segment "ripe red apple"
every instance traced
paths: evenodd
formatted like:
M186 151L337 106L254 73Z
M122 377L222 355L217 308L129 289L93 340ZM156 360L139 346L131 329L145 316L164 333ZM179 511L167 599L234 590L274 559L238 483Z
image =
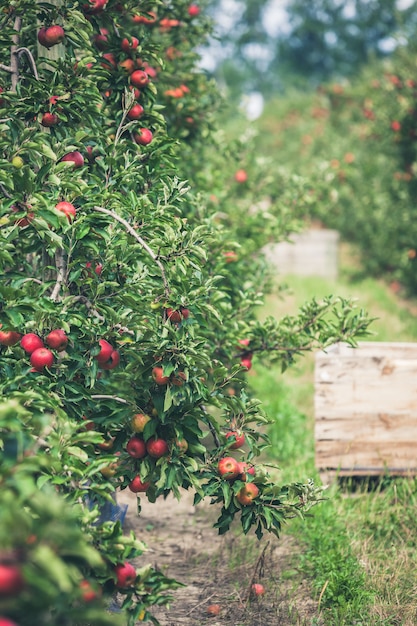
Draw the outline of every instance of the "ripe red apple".
M142 87L146 86L149 82L149 77L147 73L143 70L135 70L130 76L130 80L131 84L135 87Z
M190 17L195 17L199 15L200 11L200 10L199 6L195 4L191 4L188 8L188 13Z
M234 262L238 260L238 254L234 251L227 251L223 253L226 263L230 263Z
M244 485L239 491L236 495L236 499L242 506L246 506L252 504L253 500L259 495L259 488L253 483L249 482Z
M135 37L131 37L128 39L129 38L124 38L121 43L121 48L125 53L129 53L131 51L136 50L139 44L139 40Z
M83 580L79 583L79 587L81 591L81 596L84 601L88 603L93 601L97 599L100 595L97 590L96 591L88 580Z
M76 169L81 168L84 164L84 159L82 155L79 151L71 151L63 156L60 160L61 161L68 162L72 162L75 170Z
M103 61L101 62L101 66L105 69L110 71L115 68L117 67L117 63L113 53L106 53L102 55Z
M246 482L248 474L249 475L255 476L256 471L254 466L252 466L245 462L240 462L239 465L240 472L238 478L244 482Z
M142 482L140 476L136 476L131 482L128 486L130 490L134 493L146 492L150 486L151 482Z
M106 362L99 365L101 369L106 370L112 370L116 368L119 365L120 361L120 354L117 350L113 350L110 355L110 358Z
M399 132L401 129L401 124L399 121L395 120L391 122L391 129L395 132Z
M20 342L21 347L29 354L32 354L36 349L43 348L44 344L42 340L39 336L34 333L26 333L22 338Z
M170 380L171 383L175 386L181 387L187 380L187 376L184 372L180 371L179 371L172 375L172 376Z
M131 75L134 71L136 66L135 62L131 59L130 58L124 60L119 63L119 67L128 74Z
M53 113L49 112L45 112L42 116L40 124L45 127L52 127L54 126L58 123L59 119L57 115Z
M18 626L15 622L5 617L0 617L0 626Z
M76 209L72 203L65 201L61 201L56 204L55 209L65 214L67 218L70 223L76 216Z
M146 449L149 455L155 458L160 458L168 454L169 450L167 442L165 440L156 437L151 439L147 441L146 445Z
M213 604L208 606L206 611L208 615L213 616L217 616L220 614L221 610L221 608L219 604Z
M134 415L133 416L131 420L131 427L133 431L134 432L138 433L142 433L144 430L146 425L151 419L152 418L148 415L143 413L138 413Z
M188 319L190 313L189 309L181 306L178 310L173 309L171 308L167 308L166 312L169 320L174 323L179 323L184 319Z
M141 23L147 25L151 25L155 24L157 17L155 12L151 11L147 11L147 15L151 16L152 17L148 17L141 15L134 15L132 18L132 22L137 23L135 24Z
M99 364L103 364L107 362L109 360L112 353L114 349L112 345L104 339L100 339L98 343L99 343L100 347L100 351L95 357L99 363Z
M102 12L105 7L106 3L107 5L107 0L88 0L89 4L84 4L82 8L85 13L92 14L98 14Z
M247 182L248 178L247 172L243 169L238 169L240 170L237 170L234 176L236 182L241 183L241 184Z
M228 431L225 436L227 440L232 439L230 438L235 438L235 440L229 447L229 449L233 449L232 450L241 448L244 445L245 441L245 434L241 432L237 431Z
M136 571L132 564L127 562L120 564L116 565L114 569L114 573L116 574L116 586L123 589L129 587L133 586L136 580Z
M65 350L68 344L68 338L65 333L64 329L54 329L46 336L45 341L47 345L51 348L58 350L56 351L61 351Z
M30 361L31 364L36 371L42 371L46 367L50 368L54 361L54 356L52 352L46 348L38 348L31 354Z
M126 446L126 450L131 457L139 459L142 458L146 455L147 450L146 449L146 445L143 439L136 436L133 436L128 442Z
M219 460L218 465L218 472L221 477L226 480L234 480L238 476L240 472L239 463L235 458L228 456L223 458Z
M45 47L50 48L62 42L65 36L64 30L61 26L57 25L52 25L46 28L40 30L38 34L38 39L41 44ZM41 31L43 31L41 37L42 40L39 39L39 35Z
M240 362L241 366L247 370L250 370L252 366L252 362L251 357L247 356L247 357L242 358Z
M100 51L104 51L107 48L108 44L108 37L109 31L105 28L100 28L100 33L95 35L94 34L93 41L95 45Z
M24 586L24 580L20 568L15 565L10 565L0 564L0 598L5 597L16 596L21 592Z
M155 366L152 370L152 377L157 385L167 385L170 379L169 376L165 376L163 373L163 368L159 366Z
M152 131L146 128L141 128L138 133L134 133L134 139L137 144L143 145L147 145L151 143L153 139L153 136Z
M127 114L127 118L130 120L137 120L141 118L144 112L144 110L143 106L138 103L137 103L132 106L132 107Z
M259 583L253 583L251 586L251 593L255 596L261 596L265 594L265 589L263 585Z
M12 346L18 343L20 340L22 336L20 333L13 331L0 331L0 345L8 346Z

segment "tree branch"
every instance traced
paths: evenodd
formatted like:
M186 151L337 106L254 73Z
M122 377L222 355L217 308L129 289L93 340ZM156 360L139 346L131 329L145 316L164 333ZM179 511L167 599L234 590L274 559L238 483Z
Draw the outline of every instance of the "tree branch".
M22 47L17 49L16 53L20 59L21 54L26 54L27 57L31 66L33 73L37 81L38 79L39 81L39 77L36 66L35 61L32 54L29 49L25 47Z
M65 281L66 271L66 265L65 261L64 252L61 248L55 252L55 257L57 272L57 276L55 285L51 294L51 299L54 301L58 301L60 298L60 292L62 285Z
M10 58L11 62L11 91L16 92L19 76L18 53L17 55L18 46L20 39L20 33L22 21L20 17L16 17L14 24L14 30L16 33L12 37L11 56Z
M164 285L165 292L165 296L168 297L170 293L169 285L166 277L165 270L163 265L154 252L143 239L139 236L131 225L125 219L121 217L116 213L110 210L100 207L95 206L94 209L99 212L107 215L111 217L123 225L126 229L136 240L149 255L153 259L155 263L159 268L161 272L162 278Z
M2 63L0 63L0 70L2 70L11 73L13 71L11 66L8 66Z

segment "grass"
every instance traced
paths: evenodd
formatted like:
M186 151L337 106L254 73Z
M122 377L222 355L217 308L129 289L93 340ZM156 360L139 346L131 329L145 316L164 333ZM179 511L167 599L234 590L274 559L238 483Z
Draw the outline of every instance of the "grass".
M307 577L317 604L317 625L410 626L417 624L417 583L415 577L417 562L417 517L415 513L417 501L417 481L413 478L393 478L386 476L379 479L349 479L333 482L327 494L328 499L315 508L312 517L291 523L285 530L295 538L299 548L292 565L300 580ZM314 466L314 444L313 381L314 359L311 355L304 358L291 370L282 375L278 368L255 366L251 383L258 397L263 398L266 411L275 420L269 432L272 443L271 458L280 465L282 482L304 480L310 477L321 480ZM288 313L295 313L300 305L311 298L330 294L356 298L359 306L365 308L375 320L371 329L374 333L368 340L398 342L417 341L416 304L400 300L385 283L362 276L347 246L342 247L340 278L336 281L313 277L286 277L291 289L285 298L280 292L270 295L259 317L273 315L278 318Z

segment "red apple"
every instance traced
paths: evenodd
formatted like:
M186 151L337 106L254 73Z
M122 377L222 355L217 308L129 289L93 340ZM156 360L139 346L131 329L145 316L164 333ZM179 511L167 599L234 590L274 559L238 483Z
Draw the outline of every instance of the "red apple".
M244 349L244 348L249 346L250 342L250 340L246 338L244 339L239 339L238 341L239 345L238 348L240 349Z
M242 358L240 362L241 366L247 370L250 370L252 366L252 361L250 356Z
M137 24L140 23L147 25L151 25L155 24L157 18L156 13L152 11L148 11L147 14L148 15L152 17L148 17L141 15L135 15L132 17L132 21Z
M239 464L237 460L230 456L228 457L224 457L218 461L218 472L221 477L226 480L234 480L239 475L240 471Z
M149 82L149 77L147 73L145 71L141 70L135 70L130 76L130 81L133 86L138 87L142 87L146 86Z
M116 368L119 364L120 360L120 354L117 350L113 350L110 355L109 359L105 363L99 364L100 368L104 370L112 370Z
M131 427L134 433L142 433L144 430L146 425L151 419L152 418L148 415L143 413L138 413L134 415L133 416L131 420Z
M213 604L208 606L206 611L208 615L213 616L217 616L220 614L221 610L221 608L219 604Z
M244 433L236 431L228 431L225 436L227 440L234 438L235 440L232 444L227 447L232 450L241 448L244 445L245 441L245 437Z
M45 47L50 48L62 42L65 36L64 30L61 26L57 25L52 25L42 30L43 30L42 37L42 41L39 42ZM39 32L38 34L38 41L39 39Z
M234 176L236 182L241 183L243 183L247 182L248 178L247 172L243 169L238 169L240 170L237 170Z
M130 58L124 60L119 63L119 67L128 74L131 75L134 71L136 66L135 62L131 59Z
M79 584L79 589L80 587L82 599L86 602L91 602L97 599L100 595L93 587L90 582L86 580L82 580Z
M100 351L95 357L99 363L99 364L103 364L107 362L109 360L112 353L114 349L112 345L104 339L100 339L98 343L99 343L100 347Z
M130 490L134 493L137 493L146 492L150 486L151 482L142 482L140 478L140 476L136 476L131 482L128 486Z
M175 386L181 387L187 380L187 376L184 372L180 371L178 371L171 377L170 382Z
M0 598L15 596L21 592L24 586L24 580L20 568L15 565L10 565L0 564Z
M30 361L31 364L36 371L42 371L46 367L50 368L54 361L54 357L52 352L46 348L38 348L31 354Z
M391 129L395 132L399 132L401 129L401 124L399 121L395 120L391 122Z
M169 320L174 323L180 323L183 319L187 319L189 316L189 309L188 309L184 307L180 307L180 309L176 310L171 308L167 308L166 312Z
M257 486L253 483L249 482L244 485L238 492L236 496L237 501L243 506L246 506L252 504L253 500L259 495L259 490Z
M155 458L160 458L168 453L169 450L167 442L165 440L156 437L151 439L147 441L146 445L146 449L149 455Z
M57 115L53 113L49 112L45 112L42 116L40 124L45 127L51 127L55 126L58 122L59 120Z
M48 47L46 39L46 32L47 28L45 27L41 27L37 34L37 37L38 41L42 46L47 47Z
M92 14L98 14L102 12L104 8L107 3L107 0L88 0L89 4L84 4L82 8L85 13Z
M169 376L165 376L163 373L163 368L159 366L155 366L152 370L152 377L157 385L164 385L168 384L169 380Z
M134 139L137 144L143 145L147 145L151 143L153 139L153 136L152 131L146 128L141 128L138 133L134 133Z
M55 209L65 214L67 218L70 223L76 216L76 209L72 203L65 201L61 201L56 204Z
M105 60L101 62L101 66L105 69L110 71L111 70L117 67L117 63L113 53L106 53L101 56Z
M195 17L199 15L200 11L200 10L199 6L195 4L191 4L188 8L188 13L190 17Z
M125 562L114 567L114 572L116 575L116 586L123 589L128 587L132 587L135 583L137 574L135 568L129 562Z
M9 619L4 617L0 617L0 626L18 626L15 622Z
M12 346L18 343L20 340L22 336L20 333L13 331L0 331L0 345L8 346Z
M251 586L251 593L255 596L261 596L265 594L265 589L263 585L259 583L253 583Z
M126 450L131 457L139 459L142 458L146 455L147 450L146 449L146 445L143 439L142 439L134 435L128 442L126 446Z
M100 51L104 51L107 48L108 44L108 36L109 32L108 30L104 28L100 28L100 33L95 35L94 34L93 41L95 45Z
M68 344L68 338L65 333L64 329L54 329L46 336L45 341L47 345L51 348L55 349L58 351L64 351Z
M234 262L238 260L238 254L234 251L227 251L223 253L226 263L230 263Z
M61 161L68 162L72 162L75 170L76 169L81 168L84 164L84 159L82 155L79 151L73 151L64 155L60 160Z
M246 483L247 477L248 475L255 476L256 471L254 466L252 466L245 462L240 462L239 465L240 472L239 477L239 479Z
M138 103L134 104L127 114L127 118L130 120L136 120L141 119L139 118L143 116L144 110L143 106Z
M37 335L33 333L28 333L23 336L20 342L21 347L29 354L32 354L36 349L43 348L44 344L41 338Z
M129 38L124 38L121 43L121 49L126 53L128 53L133 50L136 50L139 44L139 40L135 37L131 37L128 39Z

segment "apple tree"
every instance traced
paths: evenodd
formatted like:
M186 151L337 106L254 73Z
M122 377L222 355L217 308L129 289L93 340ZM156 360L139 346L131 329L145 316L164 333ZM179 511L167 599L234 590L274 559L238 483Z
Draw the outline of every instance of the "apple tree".
M221 507L216 525L223 534L238 517L244 531L279 533L284 521L309 509L321 496L314 482L277 485L257 458L269 443L263 429L268 419L247 385L246 374L255 358L279 360L284 368L306 351L341 340L352 342L366 331L369 321L352 303L332 298L306 304L297 317L258 323L256 313L266 272L258 252L265 239L261 227L266 215L253 211L238 180L219 174L219 150L212 149L213 166L198 167L203 145L212 142L213 105L220 98L213 83L198 70L196 48L210 28L201 8L183 1L153 2L82 0L54 3L19 0L5 8L0 18L1 82L0 123L0 379L1 489L0 616L4 624L104 624L153 620L151 606L167 602L177 584L147 564L145 546L132 535L124 535L115 493L124 488L135 493L150 500L192 489L198 502L206 496ZM283 236L294 224L293 197L304 197L303 183L287 177L282 190L275 189L268 236ZM109 616L108 609L115 596L122 599L123 616ZM224 215L209 201L214 179Z

